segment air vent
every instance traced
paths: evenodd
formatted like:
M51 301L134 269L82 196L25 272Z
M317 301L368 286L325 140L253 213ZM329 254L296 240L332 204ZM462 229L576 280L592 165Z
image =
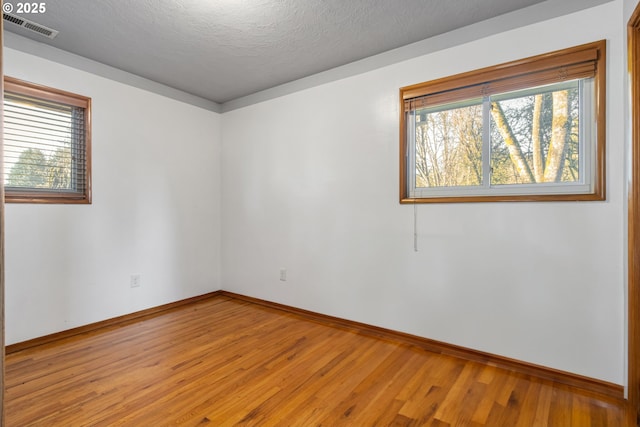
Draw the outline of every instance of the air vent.
M3 17L4 21L12 23L31 31L52 39L58 35L58 31L44 26L29 20L4 12Z

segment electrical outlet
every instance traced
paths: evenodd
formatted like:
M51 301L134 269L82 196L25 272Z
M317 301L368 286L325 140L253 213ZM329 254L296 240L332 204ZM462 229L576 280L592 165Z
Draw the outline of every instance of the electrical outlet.
M287 279L287 270L285 269L280 269L280 281L286 281Z
M130 284L131 288L140 287L141 285L141 276L138 274L134 274L136 275L131 275L130 280Z

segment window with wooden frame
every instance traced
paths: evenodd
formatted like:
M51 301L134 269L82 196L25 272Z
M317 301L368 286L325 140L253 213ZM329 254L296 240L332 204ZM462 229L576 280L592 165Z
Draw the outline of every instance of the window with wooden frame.
M400 117L400 203L568 200L605 200L605 132L606 40L596 42L407 87L400 89L401 112Z
M91 204L91 98L23 81L5 76L4 111L4 171L5 201L17 203L70 203Z

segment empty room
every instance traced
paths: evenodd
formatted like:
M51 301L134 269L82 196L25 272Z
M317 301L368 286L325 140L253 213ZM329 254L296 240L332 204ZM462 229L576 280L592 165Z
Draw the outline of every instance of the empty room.
M640 4L639 0L357 0L353 1L237 0L53 0L31 3L3 1L3 140L4 198L0 218L2 336L4 341L0 415L4 426L232 426L638 426L640 403Z

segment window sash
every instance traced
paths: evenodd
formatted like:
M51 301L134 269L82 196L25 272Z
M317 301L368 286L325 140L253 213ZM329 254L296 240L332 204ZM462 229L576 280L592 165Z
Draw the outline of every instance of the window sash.
M483 110L482 163L483 178L481 185L417 187L416 167L417 157L416 129L417 123L414 117L418 111L422 114L429 114L455 108L479 104L477 99L469 100L420 109L414 109L408 112L407 133L411 138L408 155L409 166L409 196L415 198L444 197L453 197L462 193L479 196L502 195L525 195L534 192L540 194L558 195L565 194L590 194L594 185L594 174L589 172L595 169L595 144L584 144L593 138L596 125L595 110L591 103L585 102L586 99L593 99L594 87L593 79L584 79L575 81L499 94L495 96L488 96L482 99ZM580 177L577 182L553 182L533 183L491 184L491 124L490 107L492 102L557 91L575 87L577 84L579 91L579 140L578 145Z

